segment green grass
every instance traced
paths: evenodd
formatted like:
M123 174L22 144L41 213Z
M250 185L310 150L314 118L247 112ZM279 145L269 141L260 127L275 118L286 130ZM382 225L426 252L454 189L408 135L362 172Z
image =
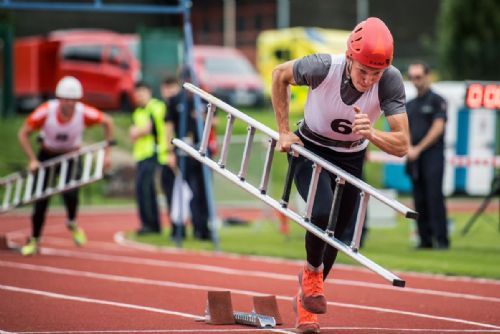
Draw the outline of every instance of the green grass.
M500 248L498 226L498 218L493 214L485 214L476 223L467 236L462 236L460 232L470 215L462 214L451 214L454 230L450 233L452 246L450 250L445 251L429 250L414 251L411 241L411 221L401 218L393 228L371 228L361 253L386 268L392 270L398 270L466 276L495 278L500 280ZM277 221L257 221L245 226L224 226L220 231L220 250L224 252L252 255L269 256L291 259L304 259L305 255L303 238L304 230L298 225L292 222L289 236L285 236L279 233L279 227ZM159 246L175 247L174 243L168 239L168 235L154 236L142 236L138 237L131 233L127 236L131 239ZM201 242L189 238L182 246L187 249L200 250L213 250L213 244L209 242ZM338 263L356 264L349 258L342 253L338 258Z

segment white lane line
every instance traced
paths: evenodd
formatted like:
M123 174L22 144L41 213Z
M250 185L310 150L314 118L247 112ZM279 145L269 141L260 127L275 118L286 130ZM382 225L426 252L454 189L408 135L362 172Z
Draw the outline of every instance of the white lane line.
M138 264L188 270L195 270L236 276L249 277L256 277L270 279L289 281L296 281L297 277L294 275L281 274L258 271L242 270L222 267L218 266L176 262L172 261L140 258L117 255L108 255L99 253L95 253L66 250L62 250L50 248L42 248L42 253L47 254L103 261L120 262L130 264ZM335 279L331 280L326 280L327 284L362 287L385 290L401 293L410 293L424 295L431 295L440 297L455 298L488 302L500 303L500 298L476 295L415 288L405 288L403 289L385 284L370 283L366 282L340 279Z
M261 332L295 333L292 328L276 329L239 329L221 329L178 329L170 330L166 329L146 330L112 330L86 331L78 330L56 331L40 331L36 332L32 331L27 331L15 332L21 334L62 334L66 333L71 334L86 334L105 333L109 334L132 333L213 333L218 333L229 332L227 333L239 332L243 333L248 332L255 333L256 331ZM444 333L500 333L500 330L452 329L433 329L427 328L423 329L401 328L362 327L321 327L322 330L345 331L379 331L402 332L417 332L429 333L431 332ZM4 333L1 330L0 333Z
M239 328L227 329L222 328L218 329L163 329L149 330L101 330L89 331L77 330L55 331L40 331L36 332L32 331L27 331L15 332L21 334L86 334L105 333L109 334L114 333L120 334L121 333L225 333L230 333L239 332L244 333L248 332L252 333L261 332L272 332L279 333L296 334L292 328L288 329L284 329L252 328ZM2 333L0 330L0 334Z
M115 233L113 240L121 246L157 253L178 254L195 254L210 257L214 256L214 251L192 251L169 247L148 245L138 242L132 240L126 239L124 234L121 230L120 232ZM413 276L422 279L429 279L442 280L454 282L469 282L481 284L485 284L500 285L500 280L485 278L481 278L462 276L448 276L441 274L420 273L416 272L394 271L402 276ZM257 261L280 264L295 265L297 264L302 265L304 261L302 260L283 259L269 256L260 256L244 255L221 252L217 252L217 256L223 256L230 259L239 258L251 259ZM335 268L347 271L361 272L371 274L371 271L362 267L345 264L335 264Z
M144 306L125 303L116 302L105 300L61 294L47 291L23 288L8 285L4 285L0 284L0 289L15 292L37 295L57 299L76 301L80 302L98 304L138 310L151 312L170 315L183 317L186 318L198 320L199 319L203 319L203 317L187 313L173 311L151 307Z
M63 269L55 267L43 266L27 264L21 264L13 262L4 261L0 261L0 266L10 267L20 269L48 272L50 273L67 275L79 277L84 277L129 283L152 285L156 286L169 287L207 291L208 290L228 290L225 287L211 286L163 281L125 276L114 275L68 269ZM366 310L387 313L417 317L435 320L439 320L470 325L488 328L500 329L500 326L455 318L431 315L429 314L386 308L345 303L333 302L328 302L328 305L336 306L346 308ZM231 293L254 296L264 296L269 294L255 291L236 289L231 289ZM277 295L276 298L282 300L291 301L293 297Z

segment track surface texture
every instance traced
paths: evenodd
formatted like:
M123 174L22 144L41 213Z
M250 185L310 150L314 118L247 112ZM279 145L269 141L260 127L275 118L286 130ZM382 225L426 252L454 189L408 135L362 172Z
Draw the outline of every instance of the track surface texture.
M64 215L56 211L49 214L42 242L42 254L31 257L23 257L14 250L0 250L0 333L260 333L292 333L295 325L291 298L297 290L297 276L302 264L298 261L155 248L126 243L119 232L137 228L137 219L134 210L82 211L78 221L86 231L90 242L83 248L75 247L64 225ZM373 273L356 267L339 265L325 285L329 313L319 316L322 333L356 334L385 333L500 333L500 281L408 273L399 273L407 282L407 288L394 288ZM214 326L195 320L203 318L208 290L231 290L234 311L252 311L252 295L276 295L284 324L273 329L259 329L238 325ZM0 216L0 233L18 243L31 232L28 211L16 211Z

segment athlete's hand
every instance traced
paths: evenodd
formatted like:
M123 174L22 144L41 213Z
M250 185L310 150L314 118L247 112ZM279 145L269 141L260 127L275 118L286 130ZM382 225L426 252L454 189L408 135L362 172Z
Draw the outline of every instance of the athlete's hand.
M281 152L289 152L292 144L297 144L301 146L305 146L304 145L298 136L291 132L287 132L285 133L280 133L279 135L279 139L277 145L277 149Z
M111 167L111 158L110 153L106 152L104 156L104 164L103 166L105 171L109 170Z
M354 106L354 112L356 113L355 116L352 129L355 134L358 134L369 140L370 140L373 134L373 130L370 119L369 120L368 115L367 115L361 112L360 108L356 106Z
M34 171L40 167L40 162L36 159L34 159L29 161L28 168L30 171Z

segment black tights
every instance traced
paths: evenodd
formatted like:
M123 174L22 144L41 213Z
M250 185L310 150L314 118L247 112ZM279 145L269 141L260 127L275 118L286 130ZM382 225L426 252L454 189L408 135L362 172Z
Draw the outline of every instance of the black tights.
M37 239L41 236L46 214L50 199L50 197L34 202L34 208L32 216L32 236ZM67 218L70 222L76 218L78 206L78 188L62 193L65 209L66 207ZM42 162L58 156L44 151L42 149L38 155L38 160ZM72 160L70 160L68 166L67 183L71 176L71 172L74 164ZM76 175L80 178L81 172L81 159L76 167L77 167ZM44 181L44 189L48 186L49 174L47 170ZM54 176L59 175L59 170L57 167L54 172ZM37 184L36 177L33 185ZM53 182L58 179L54 178Z
M323 230L327 227L333 199L333 194L335 187L335 176L326 171L322 170L319 177L316 195L312 213L311 222ZM341 168L356 177L361 179L365 151L350 153L340 153L308 143L306 139L302 139L307 148L323 158ZM307 257L307 262L314 267L319 267L322 263L324 266L324 280L327 277L336 259L338 252L336 248L329 246L323 241L311 233L306 231L305 240L305 245ZM346 182L342 196L336 228L334 233L335 237L340 239L344 231L352 220L359 194L359 190ZM312 168L312 162L300 156L297 161L295 176L295 183L298 191L302 198L306 201L313 169Z

